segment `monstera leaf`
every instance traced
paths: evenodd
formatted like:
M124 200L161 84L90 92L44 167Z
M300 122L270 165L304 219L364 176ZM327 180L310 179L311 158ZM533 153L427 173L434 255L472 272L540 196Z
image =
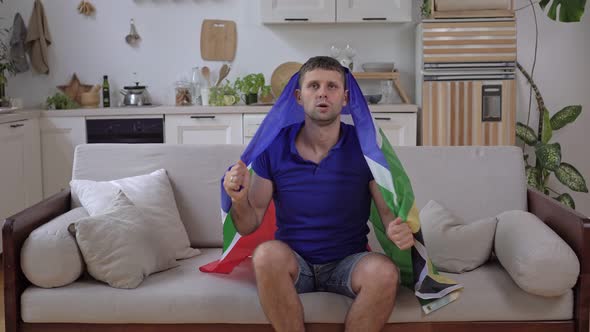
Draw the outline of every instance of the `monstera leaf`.
M559 21L564 22L579 22L583 16L586 0L541 0L539 4L544 11L547 5L552 2L548 11L547 12L547 16L553 20L557 20L557 12L559 7Z
M556 177L560 182L568 187L573 190L579 192L588 192L587 186L583 177L575 167L569 164L565 163L561 163L555 172Z
M569 123L573 123L581 113L582 109L581 105L571 105L565 107L561 110L552 116L550 120L551 126L554 131L560 129Z
M555 143L551 144L537 144L535 148L537 158L540 162L542 167L552 171L556 171L559 167L561 163L561 149L559 143Z

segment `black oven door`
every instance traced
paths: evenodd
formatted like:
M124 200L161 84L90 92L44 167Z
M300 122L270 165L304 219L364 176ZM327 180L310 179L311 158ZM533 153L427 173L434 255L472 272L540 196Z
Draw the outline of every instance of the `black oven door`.
M86 119L87 143L125 143L129 144L146 143L164 143L164 137L163 118L106 118L102 119Z

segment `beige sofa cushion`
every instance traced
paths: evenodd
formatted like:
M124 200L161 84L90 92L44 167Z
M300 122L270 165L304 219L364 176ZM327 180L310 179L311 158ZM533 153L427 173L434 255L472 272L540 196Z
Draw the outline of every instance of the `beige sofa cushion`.
M199 266L219 258L222 249L204 249L202 255L181 261L179 267L149 276L138 288L123 291L92 280L81 280L65 287L49 290L32 286L26 289L22 296L22 318L26 322L138 323L268 323L260 306L254 277L250 261L245 261L229 275L208 274L198 271ZM498 263L490 262L472 271L461 274L442 274L450 276L465 287L458 300L428 315L424 315L413 292L406 288L400 288L395 308L388 322L450 321L497 321L560 320L571 319L573 311L573 294L571 290L559 297L541 297L530 294L519 288ZM309 322L328 323L343 322L352 300L344 296L328 293L309 293L300 295L305 311L305 320Z
M176 259L182 259L194 256L200 253L198 249L191 248L188 236L180 217L172 189L165 169L159 169L147 174L140 175L109 181L98 181L74 179L70 183L72 194L72 199L77 200L83 205L91 216L103 213L115 197L119 190L123 191L128 198L143 212L148 222L157 228L163 242L173 247L176 253Z
M147 221L142 211L133 204L120 189L108 207L102 213L84 218L72 224L76 239L90 275L95 278L117 288L135 288L150 274L178 266L175 259L175 248L163 243L159 226Z
M435 201L430 200L420 212L420 219L422 227L422 232L429 257L434 265L441 271L459 273L472 270L484 264L491 256L497 219L492 217L470 222L466 222L455 216L443 206Z
M68 232L67 228L69 224L80 219L88 216L88 214L82 206L71 210L57 217L36 229L31 233L25 241L21 250L21 265L23 272L29 281L38 286L47 288L63 286L73 282L80 277L84 269L84 263L81 255L74 238Z
M575 284L580 271L579 261L575 253L553 230L534 215L528 212L515 210L505 212L497 216L498 221L495 239L495 251L499 261L518 285L524 290L532 294L543 296L559 296L568 292Z

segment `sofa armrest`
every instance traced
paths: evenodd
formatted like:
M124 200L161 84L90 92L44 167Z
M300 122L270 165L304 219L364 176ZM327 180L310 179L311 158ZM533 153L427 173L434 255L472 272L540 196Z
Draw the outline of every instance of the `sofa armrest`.
M590 294L590 219L585 216L537 190L532 188L528 188L527 193L527 200L529 212L535 215L544 222L564 240L575 251L580 263L580 275L574 290L575 301L574 306L574 318L576 322L576 331L582 331L587 332L589 328Z
M2 229L3 251L4 291L5 313L5 320L6 332L16 332L21 321L20 310L20 299L23 292L29 284L21 269L20 260L21 249L24 242L33 230L46 223L58 216L70 210L71 195L69 189L60 192L6 219Z

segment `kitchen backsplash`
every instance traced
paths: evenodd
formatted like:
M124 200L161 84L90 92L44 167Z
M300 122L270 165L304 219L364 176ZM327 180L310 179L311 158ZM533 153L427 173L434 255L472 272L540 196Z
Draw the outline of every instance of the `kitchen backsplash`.
M184 77L189 80L192 67L207 65L217 72L223 62L203 61L200 54L200 32L202 19L219 19L232 20L237 23L237 51L228 80L250 73L262 72L268 82L273 71L282 62L293 61L303 62L313 55L330 55L330 46L344 47L349 44L356 49L355 70L361 71L361 63L375 61L393 61L401 74L403 84L412 101L414 96L415 46L415 23L264 25L260 23L259 5L257 0L217 0L167 1L137 0L133 1L91 0L96 8L95 16L88 17L77 13L78 0L43 0L52 41L49 51L49 75L34 74L30 71L9 78L7 93L10 97L22 98L26 107L36 107L57 91L56 86L67 84L75 71L83 84L101 84L103 75L108 75L112 93L112 105L117 105L123 98L117 91L124 86L132 84L136 79L147 86L154 103L172 105L175 101L175 82ZM0 6L5 27L19 11L27 24L34 1L6 0ZM129 32L132 17L141 40L136 48L125 43L125 37Z

